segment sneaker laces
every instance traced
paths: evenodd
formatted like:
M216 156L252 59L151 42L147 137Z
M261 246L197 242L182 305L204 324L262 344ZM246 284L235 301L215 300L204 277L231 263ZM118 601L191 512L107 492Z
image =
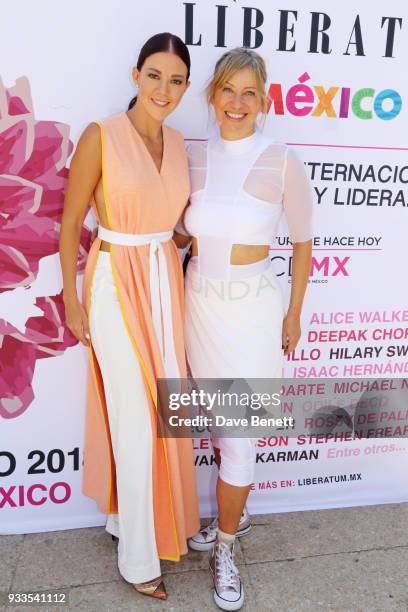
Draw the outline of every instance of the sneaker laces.
M218 583L219 587L231 587L236 588L237 586L236 582L239 575L238 570L234 563L233 556L233 548L231 549L226 543L217 541L216 555L215 559Z
M200 530L202 534L204 534L209 537L212 538L215 536L218 529L218 517L215 517L211 523L207 526Z

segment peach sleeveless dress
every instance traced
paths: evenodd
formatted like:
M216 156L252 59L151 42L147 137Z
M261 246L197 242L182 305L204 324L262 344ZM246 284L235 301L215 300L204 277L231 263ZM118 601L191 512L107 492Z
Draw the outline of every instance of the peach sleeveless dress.
M171 320L173 331L173 351L176 355L179 376L186 377L183 331L184 292L181 263L175 243L169 239L160 244L160 253L152 252L150 242L136 246L110 245L110 264L124 322L134 350L134 355L141 368L150 413L152 436L152 474L154 527L158 556L162 559L179 560L181 555L187 552L186 539L198 530L199 525L192 443L190 439L168 439L155 437L157 403L156 380L166 376L162 350L152 314L161 308L158 294L151 295L151 280L152 266L160 265L160 256L165 258L171 302ZM171 127L163 126L163 160L159 172L142 139L124 112L100 121L102 148L102 178L104 198L109 226L108 230L128 235L172 232L187 202L190 188L187 159L182 135ZM83 492L97 502L101 511L111 516L118 513L118 496L115 467L103 381L95 351L91 344L89 351L90 360L84 452ZM86 267L83 286L83 303L89 315L93 277L101 242L98 237L92 245ZM137 411L138 398L129 398ZM136 449L138 432L134 431ZM96 205L93 201L93 207L97 216Z

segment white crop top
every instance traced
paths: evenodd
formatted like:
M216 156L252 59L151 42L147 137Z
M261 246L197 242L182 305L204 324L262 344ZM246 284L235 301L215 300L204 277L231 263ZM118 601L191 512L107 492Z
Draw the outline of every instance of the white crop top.
M198 239L198 265L200 274L212 278L229 278L231 249L234 244L253 245L272 245L275 238L278 224L284 210L288 223L290 238L293 243L311 240L312 194L310 182L306 174L303 163L288 145L276 142L257 131L249 137L232 141L215 137L206 142L192 142L187 145L191 183L190 202L185 211L183 222L186 233Z

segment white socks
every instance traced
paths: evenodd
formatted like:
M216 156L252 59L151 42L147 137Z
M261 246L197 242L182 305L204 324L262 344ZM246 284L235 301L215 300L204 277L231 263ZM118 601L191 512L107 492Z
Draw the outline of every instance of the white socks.
M235 540L235 534L233 535L226 533L222 531L218 528L217 531L217 539L221 542L225 543L226 544L230 547L234 544ZM247 519L249 515L245 505L241 516L241 521Z
M235 533L234 535L226 533L222 531L218 528L217 533L217 538L220 542L224 543L230 547L234 544L235 540Z

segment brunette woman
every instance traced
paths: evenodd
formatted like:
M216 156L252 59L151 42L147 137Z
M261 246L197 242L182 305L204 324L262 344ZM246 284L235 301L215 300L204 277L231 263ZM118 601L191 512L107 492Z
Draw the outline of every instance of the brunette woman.
M141 593L164 599L166 594L160 568L160 559L179 560L187 551L186 541L199 527L192 445L190 439L165 439L156 437L157 377L185 377L183 326L183 276L177 249L172 239L173 229L186 204L190 189L187 159L182 135L164 124L164 120L179 104L189 84L190 60L188 49L178 36L163 32L150 38L142 48L132 77L139 90L128 110L89 125L82 134L72 161L62 223L60 248L64 283L64 300L68 327L89 349L90 369L84 462L84 493L96 500L101 510L109 515L106 529L118 539L118 564L121 575ZM99 223L98 236L92 245L84 277L82 305L77 296L75 272L80 232L90 199Z

